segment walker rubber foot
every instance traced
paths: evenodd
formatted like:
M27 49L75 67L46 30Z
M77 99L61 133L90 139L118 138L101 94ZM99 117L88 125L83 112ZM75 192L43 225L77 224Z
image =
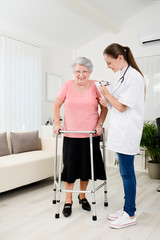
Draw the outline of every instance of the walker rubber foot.
M55 214L55 218L59 218L60 216L60 214Z
M95 215L96 216L92 216L92 220L95 221L97 220L97 216Z
M108 207L108 202L104 202L104 206L107 207Z
M51 203L56 204L56 200L52 200L54 201Z

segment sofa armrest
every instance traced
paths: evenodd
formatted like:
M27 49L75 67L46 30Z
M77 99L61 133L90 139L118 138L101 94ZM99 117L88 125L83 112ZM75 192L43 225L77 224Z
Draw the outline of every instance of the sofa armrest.
M43 138L40 138L42 150L51 152L55 152L56 142L56 138L47 138L41 137ZM61 145L61 140L62 139L58 138L58 152L60 151Z
M55 146L55 139L53 138L40 138L42 150L52 152L54 152Z

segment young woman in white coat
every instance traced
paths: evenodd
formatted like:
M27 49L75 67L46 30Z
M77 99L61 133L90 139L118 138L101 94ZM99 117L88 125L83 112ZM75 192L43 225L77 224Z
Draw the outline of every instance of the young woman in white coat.
M120 228L133 225L137 223L135 214L136 208L136 178L134 168L134 160L135 154L139 153L139 149L142 131L143 129L144 101L145 87L143 75L137 65L129 47L124 47L118 44L114 43L106 48L103 53L106 64L114 72L120 71L120 77L115 88L113 90L112 95L104 85L100 85L100 90L104 97L101 98L101 105L106 106L111 111L109 125L107 140L107 149L116 152L118 156L120 173L122 178L124 190L124 198L125 200L123 209L107 216L110 221L110 228Z

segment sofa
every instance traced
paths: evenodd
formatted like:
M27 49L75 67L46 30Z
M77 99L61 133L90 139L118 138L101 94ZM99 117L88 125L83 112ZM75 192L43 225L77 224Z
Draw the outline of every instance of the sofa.
M13 189L35 182L51 177L53 177L54 173L55 144L55 138L40 138L38 131L33 131L31 132L20 132L0 133L0 193ZM59 159L60 153L59 155L60 150L58 147L58 151L57 155ZM58 139L59 144L61 139Z

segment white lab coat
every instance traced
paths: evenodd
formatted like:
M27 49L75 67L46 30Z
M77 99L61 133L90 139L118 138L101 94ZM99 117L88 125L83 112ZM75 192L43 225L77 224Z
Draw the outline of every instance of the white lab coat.
M135 154L139 153L139 149L142 131L143 129L144 107L144 79L140 73L130 66L125 74L123 84L120 80L113 90L112 95L121 103L128 106L125 112L120 112L113 107L113 106L109 104L108 109L111 111L109 125L107 140L107 149L111 150L115 152L131 155L135 155ZM120 77L122 76L126 69L125 67L120 73Z

